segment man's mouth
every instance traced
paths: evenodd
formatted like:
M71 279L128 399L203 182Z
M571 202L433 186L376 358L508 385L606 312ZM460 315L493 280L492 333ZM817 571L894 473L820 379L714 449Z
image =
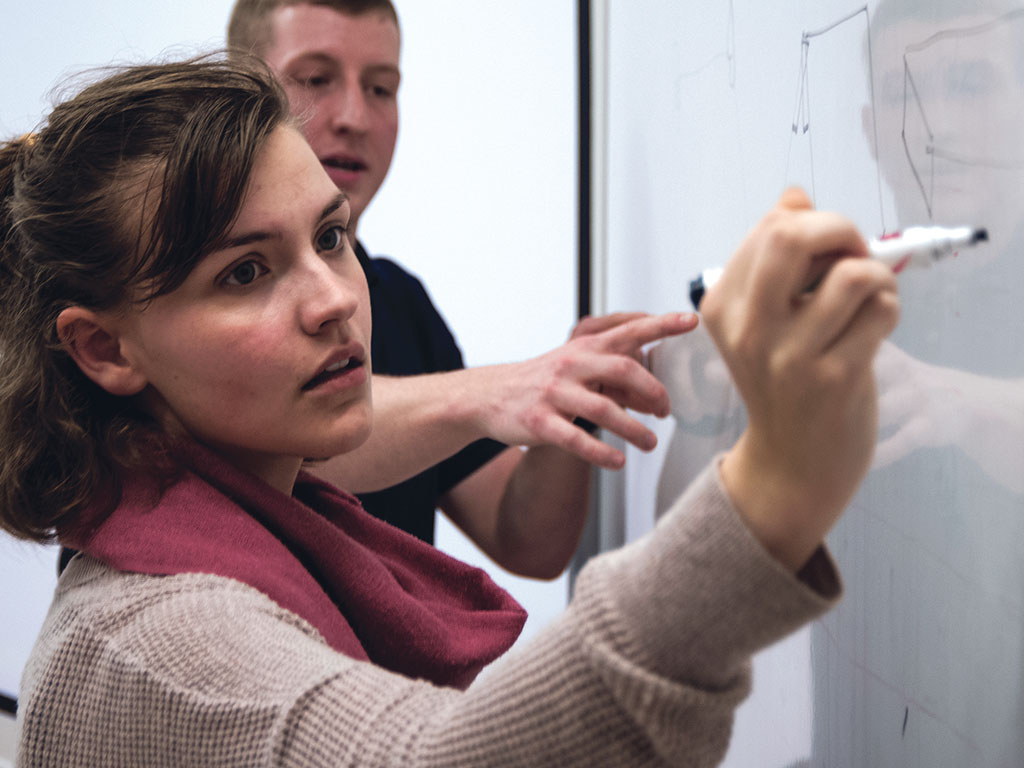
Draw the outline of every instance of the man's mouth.
M359 172L367 170L366 164L359 160L354 158L349 158L343 157L339 158L333 157L329 157L322 160L322 164L327 168L334 168L350 172Z

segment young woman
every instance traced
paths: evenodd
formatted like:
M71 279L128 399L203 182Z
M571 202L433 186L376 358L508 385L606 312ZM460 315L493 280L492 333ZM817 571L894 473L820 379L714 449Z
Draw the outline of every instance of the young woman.
M848 221L812 211L802 194L790 191L743 244L703 306L707 323L749 405L749 427L735 447L710 466L648 538L596 559L581 572L570 608L529 646L476 673L507 650L522 625L522 610L481 574L365 514L352 497L301 472L303 460L349 452L367 438L372 425L367 288L345 234L348 206L288 118L287 104L268 73L252 62L209 59L122 69L55 108L43 129L0 148L0 441L0 513L4 529L25 539L59 540L80 551L65 571L21 684L19 765L713 765L725 751L733 711L748 689L748 656L823 612L839 597L838 575L821 542L866 471L874 441L876 398L870 362L898 315L894 281L884 268L863 258L842 258L811 295L803 291L819 253L865 255L863 242ZM655 340L679 319L643 318Z

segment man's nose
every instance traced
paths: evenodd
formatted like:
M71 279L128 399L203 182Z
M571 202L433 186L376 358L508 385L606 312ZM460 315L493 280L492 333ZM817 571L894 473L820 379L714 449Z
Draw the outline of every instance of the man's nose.
M331 111L331 129L337 132L365 132L368 128L368 112L365 91L357 84L347 84L338 86L332 96Z

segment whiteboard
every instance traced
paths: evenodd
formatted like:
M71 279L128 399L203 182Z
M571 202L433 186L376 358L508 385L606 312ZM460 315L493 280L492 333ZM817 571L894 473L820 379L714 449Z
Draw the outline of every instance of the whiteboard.
M820 208L839 210L871 237L919 224L986 226L991 242L933 268L900 275L903 318L876 365L881 398L880 438L872 471L829 541L843 573L847 593L836 611L755 660L754 694L739 712L726 766L862 768L1024 767L1024 300L1024 6L998 0L885 0L862 3L833 0L610 0L608 31L608 243L606 301L609 309L688 310L687 284L701 269L722 263L787 185L802 185ZM679 489L743 428L743 409L709 341L698 332L653 350L653 368L671 390L674 416L656 425L662 444L651 456L630 451L624 476L628 535L640 535Z

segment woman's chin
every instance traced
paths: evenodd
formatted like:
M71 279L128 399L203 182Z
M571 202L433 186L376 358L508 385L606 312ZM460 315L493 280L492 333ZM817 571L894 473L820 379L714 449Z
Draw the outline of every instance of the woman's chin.
M342 432L316 449L307 460L312 461L322 461L354 451L364 445L372 433L372 411L361 423L349 426Z

